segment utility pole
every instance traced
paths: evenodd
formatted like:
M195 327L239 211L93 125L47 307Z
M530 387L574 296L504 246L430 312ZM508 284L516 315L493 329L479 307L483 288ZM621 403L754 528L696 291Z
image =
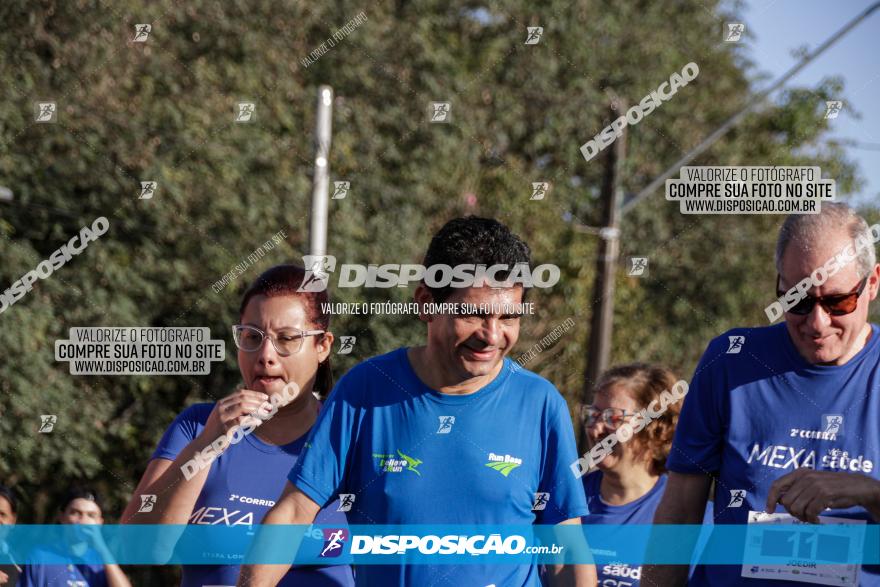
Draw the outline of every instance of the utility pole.
M590 300L592 308L587 363L587 371L582 394L583 403L590 401L593 387L599 376L608 366L609 361L614 307L615 276L619 254L619 232L620 202L622 198L622 169L626 153L626 132L625 127L605 156L605 166L601 191L602 207L601 228L598 232L600 237L593 290L599 296L599 300ZM610 117L613 121L628 110L625 100L614 97L610 111Z
M598 376L607 368L609 361L613 312L614 274L619 252L619 218L628 212L662 185L681 168L708 149L746 116L764 102L769 95L778 89L880 7L878 0L847 23L803 58L767 88L750 98L742 108L637 194L621 205L620 169L625 155L625 134L618 137L614 146L607 154L602 190L603 214L602 227L598 229L574 224L574 229L580 232L598 234L601 238L596 266L596 275L593 291L600 298L593 305L595 309L592 313L590 337L585 378L581 402L588 403L591 399L592 390ZM621 106L617 112L612 112L612 119L627 109ZM584 448L584 433L581 429L579 445Z
M327 234L329 195L328 191L329 179L329 154L331 142L333 90L330 86L323 85L319 87L316 120L314 174L311 209L310 230L310 244L309 255L327 255Z

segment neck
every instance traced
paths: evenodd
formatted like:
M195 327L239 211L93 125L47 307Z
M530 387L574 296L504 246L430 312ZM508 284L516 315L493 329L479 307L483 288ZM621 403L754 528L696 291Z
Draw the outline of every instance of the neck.
M866 323L855 342L849 350L844 356L843 360L837 361L840 365L844 364L857 355L867 344L873 333L872 329L869 323Z
M309 388L301 393L299 397L285 406L279 408L275 414L256 429L255 433L262 440L269 444L280 445L289 444L303 435L312 427L316 420L320 407L320 403Z
M646 468L642 466L629 466L624 468L604 470L600 486L600 494L603 501L610 505L624 505L640 498L649 492L654 486L660 477L653 474Z
M454 375L451 370L439 367L436 361L429 361L427 347L412 347L407 350L407 357L418 378L428 387L444 394L455 395L467 395L477 391L495 379L503 367L503 360L498 363L492 371L485 375L462 379Z

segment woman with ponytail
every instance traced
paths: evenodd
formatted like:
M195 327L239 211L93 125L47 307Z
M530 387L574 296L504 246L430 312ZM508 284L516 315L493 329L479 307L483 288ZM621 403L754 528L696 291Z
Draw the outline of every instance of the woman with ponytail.
M328 395L332 385L329 356L334 338L329 329L330 316L324 310L329 301L326 291L299 291L307 272L297 265L280 265L266 270L246 291L241 302L239 323L232 326L242 381L240 388L216 402L196 404L184 410L166 430L123 516L123 522L145 524L197 524L258 525L281 493L288 473L302 452L308 434L322 406L319 398ZM342 565L319 567L294 566L278 585L317 586L353 586L352 568ZM184 565L182 587L236 585L240 567L236 565ZM316 524L345 525L345 519L334 502L319 514ZM205 466L204 450L211 445L218 455ZM153 495L151 511L143 511L141 495Z

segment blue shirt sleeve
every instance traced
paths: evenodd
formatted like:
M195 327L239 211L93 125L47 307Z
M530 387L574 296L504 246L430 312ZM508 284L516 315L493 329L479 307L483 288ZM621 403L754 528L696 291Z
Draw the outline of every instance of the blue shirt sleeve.
M544 431L545 453L538 491L550 493L547 508L536 511L536 524L556 524L569 519L582 517L588 514L586 499L581 480L572 473L570 466L578 457L573 428L566 403L554 386L548 401L547 417Z
M179 414L165 432L152 455L151 459L161 458L173 461L182 450L199 435L213 408L214 404L204 403L192 405Z
M719 471L721 463L726 417L724 413L724 403L721 395L725 389L724 372L725 355L727 346L725 335L712 341L702 356L689 387L676 428L673 443L667 462L667 469L674 472L688 474L706 474Z
M325 403L311 431L301 454L288 476L289 481L321 507L336 499L343 481L352 450L352 439L359 411L352 401L352 397L358 390L359 373L363 367L357 366L341 378Z

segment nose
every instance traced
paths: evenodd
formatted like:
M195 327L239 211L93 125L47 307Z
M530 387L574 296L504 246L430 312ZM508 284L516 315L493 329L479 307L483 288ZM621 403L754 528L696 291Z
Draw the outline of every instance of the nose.
M274 345L269 336L265 336L260 347L256 350L258 362L262 365L271 365L278 361L278 355Z
M606 426L601 416L594 418L591 424L589 418L585 423L585 425L588 430L595 432L600 436L606 431Z
M484 319L482 322L482 326L478 332L479 337L487 346L498 347L501 339L501 330L499 321L495 316Z
M816 303L809 314L805 317L806 323L811 329L817 332L821 332L825 328L831 324L831 317L829 314L820 304Z

